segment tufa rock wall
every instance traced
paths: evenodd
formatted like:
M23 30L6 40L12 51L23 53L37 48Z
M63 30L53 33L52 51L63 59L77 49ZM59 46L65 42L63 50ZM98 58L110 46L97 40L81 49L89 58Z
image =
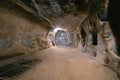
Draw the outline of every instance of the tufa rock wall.
M29 20L24 17L28 14L24 15L21 15L18 13L11 10L5 9L0 8L0 55L4 55L18 53L27 53L27 54L34 50L38 49L42 49L48 47L47 41L46 37L48 32L48 29L46 29L47 24L46 26L45 24L43 25L42 23L38 23L34 21L34 18L30 20Z

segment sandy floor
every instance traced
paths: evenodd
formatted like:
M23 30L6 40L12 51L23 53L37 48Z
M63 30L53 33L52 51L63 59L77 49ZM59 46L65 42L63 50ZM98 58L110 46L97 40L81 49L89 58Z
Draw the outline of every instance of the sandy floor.
M60 48L53 47L51 48L50 48L40 52L37 52L36 57L42 60L42 62L41 62L34 67L17 78L17 80L119 80L114 72L107 68L103 66L87 54L83 53L81 53L78 49L74 49L68 48L70 49Z

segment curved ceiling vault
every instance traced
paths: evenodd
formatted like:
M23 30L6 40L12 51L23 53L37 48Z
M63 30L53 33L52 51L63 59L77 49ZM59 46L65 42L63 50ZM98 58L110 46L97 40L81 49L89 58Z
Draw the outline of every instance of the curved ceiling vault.
M58 0L10 0L12 1L8 0L1 0L0 4L1 4L2 7L6 7L10 9L12 9L20 13L29 16L27 17L31 17L33 18L39 22L42 22L48 25L50 29L51 28L54 28L59 26L60 27L70 29L72 28L74 31L78 25L80 25L81 22L85 19L89 12L90 4L91 2L88 0L62 0L64 1Z

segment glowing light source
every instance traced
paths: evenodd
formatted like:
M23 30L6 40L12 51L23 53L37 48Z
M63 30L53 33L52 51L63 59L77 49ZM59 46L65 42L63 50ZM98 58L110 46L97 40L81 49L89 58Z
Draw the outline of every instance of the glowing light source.
M64 30L61 28L55 28L53 31L56 33L58 30Z

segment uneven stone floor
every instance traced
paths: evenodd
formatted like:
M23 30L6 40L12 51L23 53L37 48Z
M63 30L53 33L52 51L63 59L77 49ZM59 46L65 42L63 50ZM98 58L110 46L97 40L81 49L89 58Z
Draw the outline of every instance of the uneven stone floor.
M94 59L94 58L89 55L85 53L80 52L80 50L71 48L63 48L51 47L51 48L44 50L40 52L38 52L33 56L35 56L43 61L39 63L34 67L18 77L17 78L16 80L120 80L117 77L116 73L115 73L111 70L106 67L105 67Z

